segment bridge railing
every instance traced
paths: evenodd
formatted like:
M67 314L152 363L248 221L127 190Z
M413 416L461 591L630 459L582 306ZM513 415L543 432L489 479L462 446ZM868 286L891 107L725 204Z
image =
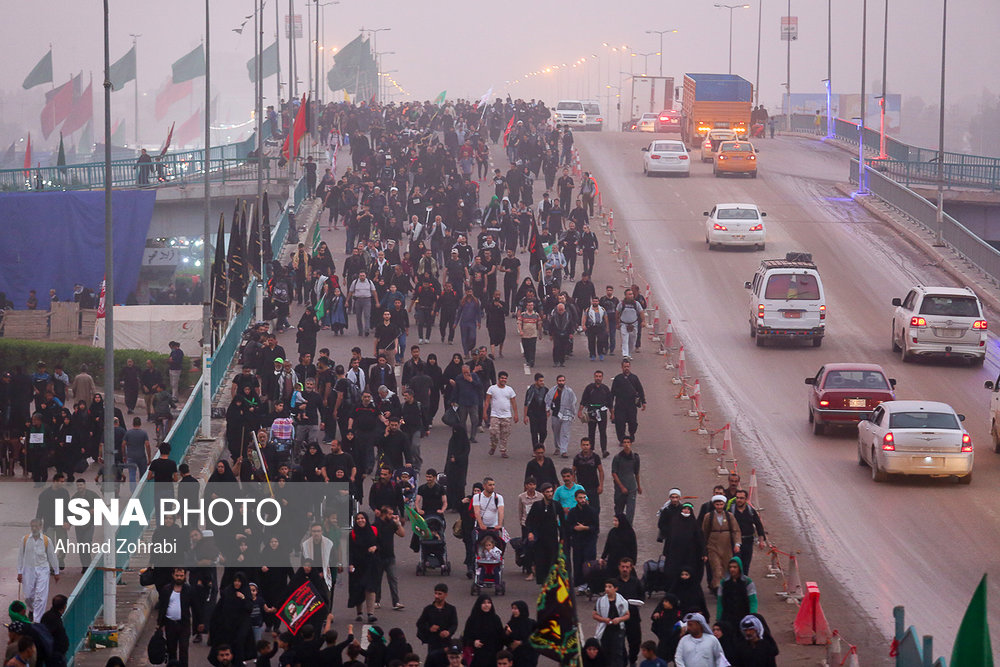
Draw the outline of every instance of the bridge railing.
M79 651L86 639L88 631L103 611L103 576L105 564L101 558L96 558L86 570L70 595L63 619L70 643L71 655ZM252 280L244 297L241 311L231 319L226 331L216 347L210 372L210 387L214 396L219 390L229 367L235 359L242 333L256 315L256 298L257 280ZM172 446L171 459L180 463L199 433L202 415L202 384L199 379L166 437ZM272 243L277 255L287 236L291 214L304 199L307 190L304 177L296 186L293 196L275 224L272 234ZM151 510L153 501L152 487L143 477L130 497L139 499L147 516ZM139 525L118 528L117 536L133 543L141 539L143 528ZM120 578L130 562L129 554L118 554L115 561L116 577Z
M935 204L883 173L866 165L864 172L868 190L874 195L902 213L917 222L994 280L1000 282L1000 252L975 234L950 215L943 213L941 224L937 220L937 209ZM852 158L849 176L851 183L858 183L858 161Z
M203 177L206 167L213 180L256 180L257 161L250 153L256 149L256 135L251 135L248 139L235 143L211 147L207 152L203 149L173 152L144 165L137 164L136 158L111 160L112 187L154 187L164 185L175 185ZM102 188L104 184L104 161L98 161L68 165L10 169L0 170L0 191L20 191L44 189L61 190L81 190ZM265 178L278 174L275 159L264 159ZM270 123L264 123L263 137L270 137Z

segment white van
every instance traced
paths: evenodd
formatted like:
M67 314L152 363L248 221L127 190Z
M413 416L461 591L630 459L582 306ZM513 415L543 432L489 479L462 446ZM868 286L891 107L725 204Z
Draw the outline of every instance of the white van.
M558 102L554 111L554 122L558 125L568 125L576 127L586 127L587 121L587 116L583 102L576 100L562 100Z
M750 337L755 339L757 346L763 346L768 339L809 339L814 347L819 347L825 334L827 309L825 303L825 294L819 272L809 253L794 252L786 254L785 259L762 260L753 280L744 283L749 292L749 323Z

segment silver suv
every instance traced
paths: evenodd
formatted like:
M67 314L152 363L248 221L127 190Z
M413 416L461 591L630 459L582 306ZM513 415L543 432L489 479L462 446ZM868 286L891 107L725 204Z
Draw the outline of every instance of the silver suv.
M971 288L933 287L918 285L911 289L905 298L893 298L892 303L895 308L892 323L892 350L899 352L903 361L909 361L918 356L956 357L968 360L970 364L981 365L985 362L988 325L980 301Z

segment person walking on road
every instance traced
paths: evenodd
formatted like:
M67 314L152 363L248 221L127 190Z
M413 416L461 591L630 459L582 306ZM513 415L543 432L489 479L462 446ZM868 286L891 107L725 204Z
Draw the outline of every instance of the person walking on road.
M525 304L525 309L517 315L517 326L526 365L530 367L535 366L537 341L540 336L540 329L541 315L535 309L535 300L528 300Z
M553 500L555 488L551 483L547 482L540 485L542 500L532 504L526 518L525 525L528 532L527 539L534 558L534 566L535 580L538 585L542 585L548 576L550 567L557 557L562 510L557 503Z
M486 392L485 402L483 411L490 434L490 445L489 454L493 455L499 445L501 458L508 458L508 445L512 424L518 421L516 391L507 384L509 375L506 371L500 371L497 376L497 383L491 386Z
M632 440L627 435L622 441L622 450L615 455L612 460L612 478L615 484L614 511L616 515L623 513L631 524L634 519L637 494L642 494L642 489L640 477L640 458L638 453L632 451Z
M607 422L614 418L613 403L613 396L611 390L603 382L604 372L599 370L594 372L594 382L588 385L582 393L578 413L579 418L586 421L588 426L588 436L590 443L595 443L595 434L600 433L600 444L602 455L606 458L609 454L607 446Z
M582 319L581 326L587 335L589 356L591 361L599 360L604 361L607 350L608 334L608 320L606 310L600 305L598 297L595 295L590 297L590 307L585 310ZM577 287L586 283L580 282ZM590 275L584 272L584 277Z
M351 301L356 318L356 322L359 336L368 336L371 328L371 315L373 308L379 308L378 294L374 283L368 279L366 271L361 271L358 276L349 287L348 297Z
M713 634L704 617L699 613L689 613L683 618L688 630L678 643L674 658L676 667L726 667L730 664L725 655L719 641Z
M709 568L709 586L711 590L716 590L732 557L739 554L740 548L740 534L739 525L733 515L725 509L727 499L722 495L714 495L712 499L713 510L703 517L702 529L706 542L706 558Z
M458 627L458 617L456 607L447 602L448 592L448 586L444 583L439 583L434 586L434 597L433 602L425 607L416 623L417 633L417 638L427 646L429 658L436 653L444 651L454 643L454 635Z
M735 499L730 505L730 509L740 528L741 538L739 555L743 569L743 574L748 575L754 547L756 541L763 548L766 536L759 514L748 502L748 492L742 488L736 491Z
M621 443L627 435L630 440L634 442L638 425L637 420L638 412L646 410L646 399L643 386L638 377L631 372L630 361L624 360L621 365L622 372L613 379L611 387L612 403L611 410L612 418L615 424L617 438Z
M626 289L623 301L617 305L617 320L619 324L619 333L621 337L621 346L623 359L630 359L636 347L644 322L644 312L637 300L632 289Z
M178 660L181 667L188 667L189 643L192 627L199 631L204 629L200 621L200 606L196 600L194 590L186 580L186 569L176 566L172 571L172 581L158 590L158 605L157 628L165 633L168 660Z
M534 373L534 383L528 386L525 394L524 405L525 412L523 421L530 426L531 441L533 449L540 445L544 445L547 435L547 399L548 389L545 385L544 375L540 373Z
M53 541L41 532L42 520L35 518L30 520L30 533L24 536L18 551L17 576L27 608L29 619L33 619L36 611L40 618L46 607L49 596L49 579L51 575L57 583L60 578L60 571Z
M183 368L184 354L178 341L171 341L167 344L170 350L168 360L168 372L171 389L171 394L174 399L179 398L179 391L180 379Z
M550 389L546 396L547 416L551 418L551 423L553 434L553 453L557 453L563 458L568 458L568 445L570 437L572 422L577 412L577 398L574 391L566 385L566 379L565 375L558 375L556 386Z
M471 351L476 349L477 330L482 327L483 311L479 301L474 295L472 288L468 286L465 290L465 295L459 303L454 316L454 323L459 330L463 349L463 355L468 355Z

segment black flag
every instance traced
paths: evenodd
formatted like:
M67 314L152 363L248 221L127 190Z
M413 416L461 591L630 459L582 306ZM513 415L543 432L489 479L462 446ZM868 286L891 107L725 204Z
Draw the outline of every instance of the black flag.
M255 206L254 208L248 241L248 264L254 276L260 279L261 275L261 246L259 220L259 209Z
M546 258L546 254L539 239L539 232L537 223L533 218L532 222L531 233L528 248L530 254L529 259L529 274L535 276L541 276ZM537 295L540 299L543 295L540 290Z
M261 240L263 252L263 261L265 265L269 265L273 258L273 252L271 244L271 238L272 234L269 213L269 205L268 194L265 190L263 194L262 209L261 232Z
M212 268L212 315L213 319L225 321L227 313L227 282L224 229L224 214L220 214L219 227L217 235L215 250L215 256Z
M242 224L243 220L239 212L240 206L238 201L232 220L227 260L228 270L229 294L230 298L238 303L242 304L246 288L244 281L245 269L245 243Z

